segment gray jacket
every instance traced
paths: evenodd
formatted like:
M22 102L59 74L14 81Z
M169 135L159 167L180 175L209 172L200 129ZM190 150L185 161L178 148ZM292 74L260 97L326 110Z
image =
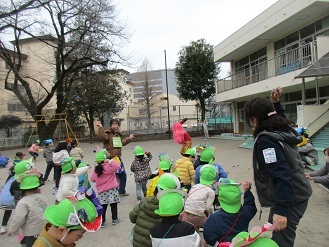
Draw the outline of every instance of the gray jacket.
M326 165L318 170L316 171L310 172L310 174L313 178L313 181L316 183L321 183L326 185L329 186L329 162L326 162Z
M55 147L53 146L46 146L44 150L44 154L43 155L46 160L47 163L53 161L53 153L55 149Z

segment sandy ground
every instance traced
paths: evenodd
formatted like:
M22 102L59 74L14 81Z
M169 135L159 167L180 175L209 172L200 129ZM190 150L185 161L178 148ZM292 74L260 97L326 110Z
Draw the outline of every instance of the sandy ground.
M155 169L158 163L158 152L166 152L175 160L180 157L179 152L180 146L172 140L155 141L133 142L123 148L123 158L127 171L127 191L131 196L122 197L118 209L121 220L120 224L114 226L107 224L105 228L101 228L97 233L86 233L82 239L77 242L77 246L85 247L96 246L108 246L125 247L130 246L129 240L131 229L133 225L129 220L129 213L136 203L135 186L133 174L130 173L130 166L133 159L133 148L138 145L142 145L146 151L150 151L153 155L153 159L151 162L152 169ZM308 208L298 227L295 245L299 247L320 246L329 246L329 237L327 231L329 224L327 218L329 214L329 195L327 190L320 186L312 183L313 190L313 194L310 199ZM216 155L216 161L221 164L228 173L230 178L242 182L246 180L253 181L251 165L251 157L252 153L250 149L237 148L243 141L228 140L210 139L210 144L217 147ZM93 151L99 142L93 144L83 143L79 146L84 150L86 156L85 160L89 162L93 165L94 155ZM52 182L48 182L42 189L42 193L48 200L50 205L54 203L55 199L55 195ZM19 246L16 234L8 238L5 234L0 236L0 246ZM268 210L264 210L261 218L263 219L259 220L259 211L250 224L250 227L263 224L267 221ZM3 155L13 158L16 152L20 151L28 153L28 149L16 149L14 150L2 151ZM40 157L36 162L38 168L41 172L45 171L46 164L44 158ZM0 185L3 185L7 176L7 169L0 169ZM203 143L203 138L193 138L193 144ZM0 218L1 220L4 212L0 209ZM110 220L110 210L108 210L108 217ZM255 187L251 190L255 193ZM53 171L49 177L52 178Z

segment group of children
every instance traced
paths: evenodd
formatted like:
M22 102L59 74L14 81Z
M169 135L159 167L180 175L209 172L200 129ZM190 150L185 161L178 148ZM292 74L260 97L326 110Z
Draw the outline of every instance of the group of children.
M131 235L131 242L133 247L146 246L202 246L199 231L202 229L205 242L212 246L228 246L237 234L243 232L247 234L249 223L257 212L254 197L251 191L251 182L243 182L244 194L240 189L241 184L227 178L227 174L221 165L214 163L214 154L215 148L209 147L187 149L175 163L169 158L168 154L160 154L157 174L152 173L149 164L153 156L139 145L134 149L135 159L130 167L135 176L137 204L129 214L130 220L134 225ZM268 246L277 246L274 242L268 239ZM255 234L250 242L256 243L258 238ZM146 185L150 177L149 186L146 191ZM241 194L245 195L242 204Z
M71 144L72 149L68 152L68 145L66 141L59 142L55 149L51 139L44 140L45 146L44 156L47 163L45 177L38 171L34 163L37 156L27 160L23 160L25 155L21 152L17 153L13 163L8 167L10 173L0 195L0 205L5 211L1 228L1 234L7 233L8 236L18 232L19 241L22 246L64 246L74 244L82 236L85 231L95 231L106 223L106 207L110 203L112 214L112 225L119 223L117 213L117 202L119 202L118 183L115 173L121 165L112 159L108 160L106 150L99 150L96 154L95 160L97 164L92 172L91 181L96 184L99 199L91 188L87 174L91 167L86 163L82 161L83 153L75 140ZM52 168L54 168L54 177L57 191L55 205L47 207L47 202L40 189L47 179ZM88 228L97 218L97 222L93 225L92 230ZM10 216L12 220L8 228L7 226Z
M208 147L200 148L198 153L195 148L188 148L179 160L173 163L168 154L159 154L159 165L156 172L152 172L149 164L153 154L144 150L143 146L136 146L134 150L135 158L130 167L135 176L137 204L129 214L130 221L135 224L132 233L132 246L170 246L178 244L182 246L201 246L199 231L203 230L204 241L211 246L225 246L232 241L239 241L233 237L242 232L247 234L250 221L257 212L253 195L250 191L251 183L247 182L243 183L244 191L244 198L242 206L240 184L227 178L227 174L221 165L214 163L214 147ZM73 244L82 236L85 231L95 231L101 227L105 227L107 208L110 204L113 225L119 224L120 220L118 213L119 193L119 184L116 173L121 166L117 158L109 158L109 154L106 149L97 150L95 157L96 164L91 174L90 181L94 183L98 195L90 188L89 179L86 175L91 167L82 161L83 153L74 140L71 144L72 150L68 153L66 141L60 142L55 149L50 139L45 141L44 157L47 163L45 177L37 170L32 160L23 160L24 154L17 153L17 161L12 167L12 172L8 178L20 188L15 191L21 191L20 199L9 210L16 208L9 227L1 231L9 236L14 233L20 231L21 239L20 243L26 246L64 246ZM51 168L54 168L56 184L59 179L55 205L47 207L46 199L40 192L40 186L48 179ZM7 224L10 214L6 213L4 217L3 226ZM253 235L254 243L259 238ZM85 176L82 182L79 176ZM266 246L278 246L273 243ZM4 188L1 193L0 200L3 194Z

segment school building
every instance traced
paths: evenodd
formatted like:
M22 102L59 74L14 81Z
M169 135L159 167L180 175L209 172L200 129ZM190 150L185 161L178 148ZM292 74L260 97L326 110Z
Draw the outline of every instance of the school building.
M318 133L328 126L329 111L329 54L329 0L279 0L267 9L224 40L214 47L214 60L220 62L230 62L230 77L222 78L216 82L216 102L232 102L234 121L234 133L252 133L245 121L243 106L247 99L260 96L268 97L271 89L281 86L284 90L280 100L285 108L287 117L296 122L297 125L307 127L311 136Z

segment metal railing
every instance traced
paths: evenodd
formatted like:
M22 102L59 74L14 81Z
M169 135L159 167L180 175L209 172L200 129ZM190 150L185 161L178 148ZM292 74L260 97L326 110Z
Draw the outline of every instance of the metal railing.
M223 79L217 81L217 93L226 91L260 81L264 80L268 78L291 72L298 69L303 68L312 64L316 61L316 42L311 42L300 47L287 52L277 52L276 56L272 59L267 60L254 65L246 69L242 70Z

